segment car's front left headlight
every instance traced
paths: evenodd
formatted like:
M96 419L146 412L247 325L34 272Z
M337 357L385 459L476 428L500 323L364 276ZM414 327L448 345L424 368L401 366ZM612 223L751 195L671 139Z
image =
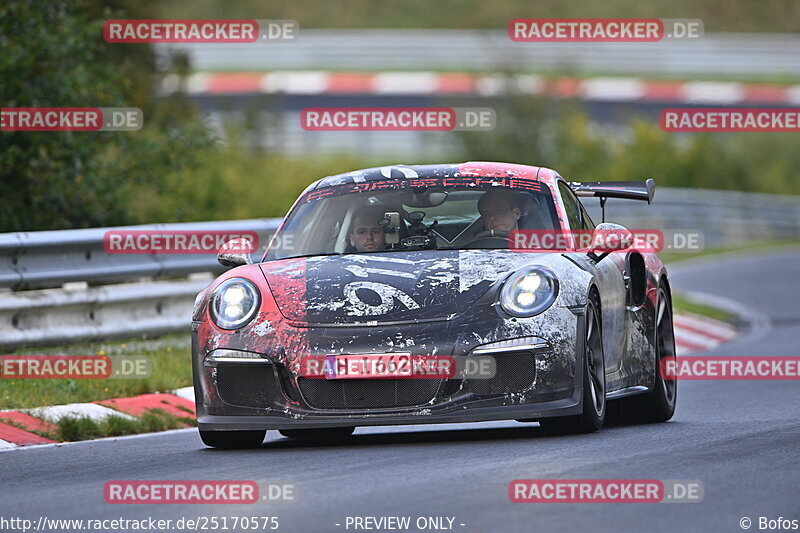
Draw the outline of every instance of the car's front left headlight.
M558 292L558 281L554 274L545 268L538 266L524 268L513 274L505 281L501 290L499 299L501 307L510 315L520 317L530 317L538 314L550 307L555 300Z
M230 278L219 285L212 294L210 302L210 315L215 324L221 328L231 330L240 328L250 322L256 314L260 306L260 293L255 284L245 278Z

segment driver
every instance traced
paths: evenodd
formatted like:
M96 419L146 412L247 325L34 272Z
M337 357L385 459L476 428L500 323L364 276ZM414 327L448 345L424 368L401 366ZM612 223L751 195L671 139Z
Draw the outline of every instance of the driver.
M357 252L364 252L383 251L385 248L385 237L384 230L378 223L384 216L384 209L380 207L367 207L361 209L355 213L350 229L349 240L350 245L355 248Z
M482 195L478 202L478 208L486 231L501 231L508 232L518 229L518 221L521 216L521 210L515 204L512 194L506 191L494 190L490 190Z

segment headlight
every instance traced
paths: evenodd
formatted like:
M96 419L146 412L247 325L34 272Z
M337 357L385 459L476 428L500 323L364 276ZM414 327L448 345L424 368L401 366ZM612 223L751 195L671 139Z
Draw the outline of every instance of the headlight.
M215 324L221 328L231 330L240 328L252 320L260 306L260 294L256 286L249 280L242 278L231 278L220 284L213 292L210 303L210 311L211 317Z
M558 281L553 273L542 267L526 267L510 276L505 282L500 293L500 303L503 309L512 316L525 317L530 317L542 312L551 306L558 294Z

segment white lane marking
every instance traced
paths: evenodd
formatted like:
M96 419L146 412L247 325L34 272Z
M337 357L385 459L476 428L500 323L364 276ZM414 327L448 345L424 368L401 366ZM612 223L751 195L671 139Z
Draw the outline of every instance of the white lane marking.
M4 440L0 439L0 450L13 449L18 447L17 445Z
M66 417L86 417L97 422L102 421L112 416L116 416L132 420L137 418L98 404L88 403L74 403L64 405L40 407L31 409L20 410L36 417L57 424L59 420Z

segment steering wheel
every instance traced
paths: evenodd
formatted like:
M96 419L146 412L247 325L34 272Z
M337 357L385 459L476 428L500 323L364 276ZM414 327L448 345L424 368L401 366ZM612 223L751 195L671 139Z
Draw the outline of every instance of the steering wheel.
M504 230L485 230L476 234L471 241L464 246L466 248L508 248L508 240L509 232Z

